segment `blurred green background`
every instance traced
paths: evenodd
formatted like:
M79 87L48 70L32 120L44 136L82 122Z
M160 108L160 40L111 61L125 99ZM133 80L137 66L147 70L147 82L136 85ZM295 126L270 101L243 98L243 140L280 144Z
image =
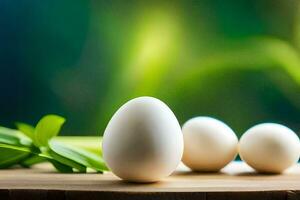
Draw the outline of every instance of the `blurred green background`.
M42 115L50 113L58 114L67 118L67 123L62 132L66 135L102 135L108 121L118 107L131 98L144 95L154 96L165 101L176 114L181 124L190 118L199 115L208 115L222 120L232 127L239 136L252 125L262 122L278 122L288 126L298 133L300 132L300 0L255 0L143 1L51 0L1 0L0 5L0 87L1 91L0 106L0 121L2 125L13 127L15 120L35 124Z

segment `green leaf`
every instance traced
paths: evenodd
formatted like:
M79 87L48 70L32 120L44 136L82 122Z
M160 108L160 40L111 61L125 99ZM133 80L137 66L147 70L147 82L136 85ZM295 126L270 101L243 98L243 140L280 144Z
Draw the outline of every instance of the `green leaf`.
M27 168L35 164L47 161L51 163L57 170L58 171L64 173L72 173L73 171L72 167L71 167L60 162L56 160L50 155L46 152L44 153L35 153L30 156L21 162L20 165Z
M20 165L27 168L32 166L33 165L44 162L48 161L49 159L46 158L40 155L37 155L33 154L33 155L27 158L20 163Z
M73 171L73 167L79 167L64 161L65 160L58 155L53 152L48 148L46 148L44 152L39 154L35 154L38 156L42 159L44 159L50 162L57 170L58 171L64 173L72 173ZM83 170L82 168L79 168L85 172L86 169ZM63 163L67 163L67 165L65 164Z
M54 160L77 170L80 172L86 172L86 167L83 165L75 161L71 158L67 156L63 153L61 149L55 149L53 150L50 146L49 154Z
M90 152L80 148L67 145L66 144L51 140L49 144L50 149L55 152L66 158L73 160L73 161L82 165L86 167L91 168L99 172L106 171L108 170L102 158L96 154Z
M98 136L58 136L54 138L50 141L55 141L63 143L67 145L75 147L80 147L78 148L83 149L89 152L91 152L97 155L102 156L102 150L101 145L102 141L102 137Z
M38 123L35 129L34 136L34 141L35 145L40 146L48 146L48 142L50 139L58 134L61 128L65 121L66 120L62 117L55 115L46 115L48 116L44 116Z
M0 168L7 168L17 164L21 161L23 160L31 154L30 149L25 147L18 147L10 145L4 144L0 144Z
M34 140L34 133L35 129L34 127L30 125L25 123L17 122L16 125L19 131L20 131L25 134L25 135L33 140Z
M12 145L21 146L30 146L32 143L30 139L22 134L22 133L16 130L3 127L0 127L0 143L8 144Z
M4 133L0 133L0 143L14 145L20 145L20 139L18 137L11 135L6 134Z
M18 130L11 129L0 127L0 168L6 168L16 164L19 164L24 167L29 167L37 163L48 161L60 172L66 173L75 172L73 171L86 172L88 167L99 172L108 170L103 161L100 155L102 151L96 151L97 153L90 152L99 146L101 142L101 137L93 138L78 137L74 138L65 138L70 144L69 146L62 143L56 142L56 140L49 141L58 134L65 120L64 118L54 115L47 115L40 120L35 128L30 125L23 123L17 123ZM89 141L88 144L83 145L84 141Z
M73 168L69 166L57 161L53 159L48 161L52 163L52 164L57 170L58 171L62 173L71 173L73 172Z

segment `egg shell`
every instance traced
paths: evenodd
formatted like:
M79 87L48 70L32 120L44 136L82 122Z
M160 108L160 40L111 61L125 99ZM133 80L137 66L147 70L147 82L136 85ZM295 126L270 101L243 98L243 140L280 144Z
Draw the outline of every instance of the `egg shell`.
M219 120L209 117L196 117L189 120L184 124L182 129L183 133L185 146L184 148L183 163L190 168L195 171L218 171L225 166L236 157L237 153L238 141L237 137L231 128L224 123Z
M113 116L108 124L103 137L103 157L106 163L113 173L122 179L135 182L154 182L168 176L174 171L181 160L183 152L183 138L180 126L174 114L164 102L152 97L140 97L131 100L123 105Z
M255 126L251 128L244 133L240 139L239 146L239 153L241 157L246 163L259 172L268 173L280 173L294 164L298 161L300 149L298 136L290 129L282 125L273 123L263 123Z

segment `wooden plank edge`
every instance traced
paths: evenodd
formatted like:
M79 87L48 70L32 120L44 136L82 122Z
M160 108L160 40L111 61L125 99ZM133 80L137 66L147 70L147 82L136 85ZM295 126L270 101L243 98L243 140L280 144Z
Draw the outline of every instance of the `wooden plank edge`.
M46 200L97 200L101 199L110 200L141 200L139 199L148 200L158 199L171 200L241 200L239 199L248 200L291 200L300 199L300 191L295 191L291 190L285 191L253 191L231 192L141 192L133 192L99 191L88 191L84 190L80 191L74 191L70 190L66 191L62 190L54 190L32 189L0 189L0 200L37 200L41 199Z

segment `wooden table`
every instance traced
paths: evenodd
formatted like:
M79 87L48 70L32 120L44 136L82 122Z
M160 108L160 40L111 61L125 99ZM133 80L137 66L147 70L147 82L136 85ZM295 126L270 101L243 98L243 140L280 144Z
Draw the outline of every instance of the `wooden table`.
M0 200L13 199L56 199L54 200L67 199L89 200L98 199L112 199L116 200L129 199L189 199L206 200L229 199L300 199L300 164L293 167L284 174L280 175L267 175L257 174L249 167L245 164L241 162L233 162L222 170L220 173L208 173L202 174L190 172L187 168L180 166L176 172L171 176L157 183L149 184L138 184L128 183L120 180L111 173L99 174L62 174L54 172L52 168L48 165L44 165L38 166L33 169L20 169L0 170Z

